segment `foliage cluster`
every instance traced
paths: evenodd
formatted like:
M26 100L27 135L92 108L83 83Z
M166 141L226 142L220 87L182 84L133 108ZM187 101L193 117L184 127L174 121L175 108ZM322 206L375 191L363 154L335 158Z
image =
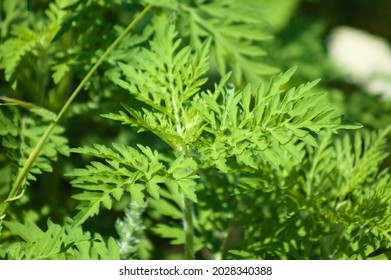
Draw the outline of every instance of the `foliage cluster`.
M93 0L18 1L4 0L0 8L0 92L0 141L0 259L132 259L183 258L183 246L186 258L221 259L391 259L391 182L387 141L391 128L386 126L387 116L376 119L372 113L379 108L389 114L389 104L363 93L352 96L346 95L334 85L343 83L328 61L320 42L322 26L319 22L302 23L294 16L300 1L168 0L153 1ZM369 106L366 119L344 103L354 99L358 107ZM344 115L352 116L365 125L349 120ZM321 84L318 77L326 77Z

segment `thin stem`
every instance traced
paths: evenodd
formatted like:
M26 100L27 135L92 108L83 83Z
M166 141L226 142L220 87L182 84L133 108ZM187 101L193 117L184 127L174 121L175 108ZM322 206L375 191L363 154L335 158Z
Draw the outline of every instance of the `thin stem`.
M185 196L183 192L181 192L182 201L183 221L183 226L185 238L184 242L185 252L185 258L188 260L194 260L194 247L193 236L194 232L193 219L193 215L192 202L187 198ZM175 117L176 129L179 136L183 139L183 134L184 132L181 123L182 116L181 115L182 109L180 106L179 94L175 89L174 82L174 78L172 74L172 71L168 71L169 75L168 75L170 83L172 98L173 112ZM181 143L177 148L178 152L187 158L188 154L188 147L184 144Z
M189 199L185 197L183 193L182 194L182 204L184 217L183 218L183 225L185 237L185 256L187 260L194 260L194 247L193 236L194 232L193 223L193 214L192 203Z
M52 122L49 126L32 151L22 169L18 174L17 178L14 183L8 197L4 202L1 209L0 214L0 223L5 218L8 207L11 202L16 199L27 176L28 172L38 156L50 135L56 125L60 120L69 107L72 102L87 82L96 71L106 58L129 32L151 9L157 0L155 0L145 7L142 12L137 15L127 27L120 35L109 47L99 59L93 66L78 86L71 95L60 111Z

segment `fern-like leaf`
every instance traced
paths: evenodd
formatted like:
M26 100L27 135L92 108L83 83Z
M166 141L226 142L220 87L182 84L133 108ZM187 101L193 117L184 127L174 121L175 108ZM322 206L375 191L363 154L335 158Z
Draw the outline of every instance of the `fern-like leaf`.
M113 199L119 201L124 192L128 191L132 196L140 205L144 205L144 190L148 191L153 198L158 199L159 195L157 183L164 182L164 178L158 174L164 167L158 160L158 154L146 148L139 146L144 152L140 152L133 148L121 145L114 145L115 150L106 147L101 145L96 145L92 148L87 147L72 150L79 153L88 154L106 159L107 165L99 162L93 162L84 169L75 169L66 175L78 177L71 182L73 186L84 190L84 192L74 195L74 199L85 202L78 207L80 211L75 218L75 222L83 223L86 219L99 213L100 207L102 205L111 210Z
M292 69L275 77L269 85L262 83L256 90L249 86L242 91L235 91L232 85L226 85L227 77L223 79L213 92L209 91L202 94L202 98L192 103L203 117L208 126L204 129L212 136L205 137L197 148L203 162L216 167L225 172L229 169L225 162L234 155L238 163L243 164L255 169L263 162L267 162L276 168L283 165L286 157L284 153L288 152L298 163L304 156L304 144L316 147L317 143L316 136L325 132L336 133L338 129L349 129L361 127L357 124L345 121L335 110L329 108L324 98L324 94L315 93L311 91L318 81L311 82L286 91L282 88L290 79L296 69ZM205 108L212 108L208 112Z
M351 141L347 135L340 141L336 141L336 151L338 166L337 166L340 172L343 176L343 181L339 182L341 187L339 191L339 196L343 198L352 191L353 191L355 187L365 183L366 180L373 180L372 176L378 174L381 162L387 157L387 153L384 153L384 149L386 140L386 136L390 133L391 128L390 127L379 132L369 133L355 133L354 142L350 145Z
M6 41L0 45L0 69L4 69L6 81L10 82L16 88L16 82L15 73L18 66L23 57L30 52L32 52L35 47L39 45L39 35L32 30L22 27L18 26L13 29L11 33L14 37Z
M88 147L73 149L74 152L90 155L104 159L105 163L94 161L89 165L82 169L76 169L68 173L67 176L77 177L72 180L72 185L83 190L84 192L74 195L74 198L83 202L78 208L80 211L75 218L75 223L83 223L86 219L99 213L101 205L110 210L114 200L119 201L124 193L128 192L134 201L143 206L145 202L145 191L154 199L159 199L160 195L160 184L168 183L175 184L177 188L186 189L185 195L192 200L196 200L194 192L194 179L198 178L195 174L197 167L196 163L190 159L184 160L180 158L173 162L171 168L164 165L159 159L159 154L147 147L138 145L139 150L135 149L131 147L117 144L113 144L114 150L101 145L96 145L92 148Z
M109 238L107 243L97 234L92 238L90 234L82 231L80 227L76 227L68 222L65 226L61 226L48 221L48 227L46 231L41 230L38 226L30 222L23 224L16 222L3 221L4 225L8 229L10 234L20 237L23 240L17 243L9 244L5 243L0 250L0 257L13 260L29 260L34 259L39 260L74 259L119 259L119 250L118 246L113 238Z
M232 70L234 82L238 84L251 83L256 84L262 77L276 73L277 69L266 64L263 59L266 54L265 50L262 48L261 43L271 39L272 37L265 21L260 16L258 12L264 9L262 1L256 1L248 0L239 2L234 0L216 1L177 1L160 1L156 4L164 8L171 17L171 21L177 21L179 26L182 26L179 31L183 37L189 38L190 44L196 48L200 48L204 39L210 36L212 38L211 51L211 57L212 65L216 67L221 76Z
M114 82L128 91L147 106L144 110L138 111L124 104L126 111L118 114L108 114L104 116L139 128L139 131L151 131L177 151L185 151L187 146L196 140L202 131L201 120L195 110L191 108L189 101L200 91L200 87L207 81L203 76L208 69L208 50L210 42L208 39L194 54L189 47L180 48L181 40L177 36L173 25L169 24L165 16L157 19L155 38L150 42L151 50L143 49L133 65L127 64L119 64L126 78L113 77Z

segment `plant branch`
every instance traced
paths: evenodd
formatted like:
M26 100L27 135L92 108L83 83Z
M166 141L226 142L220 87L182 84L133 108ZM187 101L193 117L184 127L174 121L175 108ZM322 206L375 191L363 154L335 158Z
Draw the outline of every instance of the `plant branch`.
M194 247L193 236L194 232L193 219L192 202L187 198L185 197L183 193L182 194L182 204L184 217L183 218L183 225L185 237L185 256L187 260L194 260Z

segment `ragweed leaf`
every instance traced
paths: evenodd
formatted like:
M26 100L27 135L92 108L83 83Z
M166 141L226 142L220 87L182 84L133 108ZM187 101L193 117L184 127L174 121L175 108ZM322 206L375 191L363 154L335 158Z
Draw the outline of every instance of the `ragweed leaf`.
M17 26L11 32L15 37L9 39L0 45L0 69L4 69L6 81L10 82L16 88L16 79L14 75L19 64L23 57L27 54L31 52L35 47L39 45L39 35L32 30L23 27Z
M264 10L264 4L259 1L246 1L245 3L232 0L226 1L177 1L168 1L163 1L158 3L169 15L174 11L177 24L181 27L179 31L182 36L189 39L191 45L199 49L206 37L212 37L211 48L211 58L212 64L223 77L228 71L233 71L233 78L235 83L239 84L250 83L257 84L262 77L277 73L277 68L266 64L263 58L267 52L262 48L261 43L272 38L269 25L263 20L258 11Z
M114 198L118 202L126 191L128 192L137 203L144 206L144 189L155 199L159 199L159 184L165 182L164 171L164 165L159 161L157 152L153 151L149 148L138 145L140 151L131 147L117 144L113 144L114 150L102 145L95 145L94 148L88 147L73 149L74 152L90 155L101 158L106 159L106 163L97 162L93 162L84 169L75 169L66 175L76 177L71 182L73 186L84 190L84 192L74 195L73 198L83 202L78 208L80 211L75 218L75 222L82 223L88 218L98 214L101 206L111 210Z
M288 90L283 89L284 85L289 81L295 70L291 69L285 73L279 75L272 80L270 84L261 83L259 87L255 89L249 86L242 91L233 92L222 84L216 87L214 92L203 93L203 99L199 99L193 102L194 108L199 111L207 125L204 129L207 133L204 140L199 142L196 148L201 156L201 161L210 166L214 166L226 173L229 169L227 163L228 159L235 157L238 163L255 169L261 168L267 164L271 164L275 169L285 165L286 152L299 163L305 154L303 143L317 147L317 136L323 133L336 133L338 129L346 129L359 128L359 124L346 124L341 116L334 110L329 108L325 102L324 93L315 93L311 90L319 81L319 80ZM207 103L213 109L206 113L204 108ZM221 104L216 102L222 99Z
M208 69L208 51L211 40L206 40L195 52L189 47L181 47L181 41L178 37L173 25L169 24L164 17L158 17L156 24L156 32L153 39L150 43L150 49L143 49L132 64L119 64L124 77L113 77L113 82L128 91L147 106L141 110L136 110L125 104L126 113L122 111L117 114L108 114L103 116L138 128L139 132L146 131L151 131L177 151L184 151L189 144L195 142L202 132L202 121L196 110L190 106L190 101L195 98L200 91L200 88L207 80L203 77Z
M93 239L88 232L84 233L80 227L76 227L68 222L65 226L61 226L50 221L47 224L47 230L43 231L33 223L29 222L24 224L13 222L3 221L4 225L8 228L11 234L22 238L23 240L19 242L17 246L10 246L6 252L0 248L0 255L12 260L50 260L69 259L73 260L78 259L119 259L119 248L113 238L110 238L107 244L97 233Z

